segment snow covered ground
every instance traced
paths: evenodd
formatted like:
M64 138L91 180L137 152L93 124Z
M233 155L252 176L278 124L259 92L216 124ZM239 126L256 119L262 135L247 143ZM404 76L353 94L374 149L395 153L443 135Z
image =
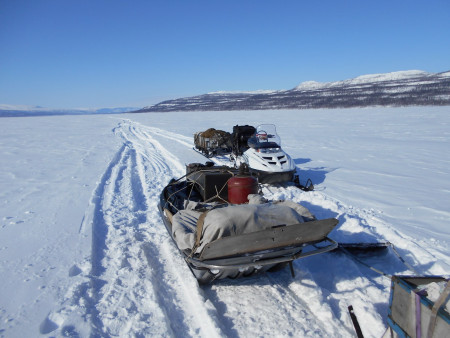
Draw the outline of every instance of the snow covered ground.
M337 217L341 223L329 236L341 242L391 241L405 261L421 274L450 276L450 107L412 107L321 110L128 114L120 115L70 116L0 118L0 125L0 301L0 337L55 336L151 336L252 337L259 336L350 337L354 331L346 308L352 304L366 337L380 337L386 328L390 281L342 253L329 253L299 260L294 263L296 277L292 278L288 269L240 280L227 280L206 286L199 286L168 235L157 211L158 194L172 177L183 175L185 163L204 162L204 158L192 150L194 133L212 127L229 131L237 124L276 123L285 151L295 159L301 179L311 178L317 190L304 192L291 186L266 186L262 189L268 199L291 199L308 207L318 218ZM389 274L414 274L389 250L374 257L363 257L364 261Z

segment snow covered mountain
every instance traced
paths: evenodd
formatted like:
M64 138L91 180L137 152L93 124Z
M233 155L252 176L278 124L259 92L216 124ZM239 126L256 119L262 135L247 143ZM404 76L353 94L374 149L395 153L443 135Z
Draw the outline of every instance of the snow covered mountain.
M222 111L239 110L284 109L335 108L363 107L372 106L410 106L433 105L439 106L450 105L450 71L439 73L429 73L422 71L411 70L381 74L362 75L353 79L335 82L321 83L313 81L304 82L291 90L244 92L215 92L197 96L164 101L155 105L144 108L136 112L198 111Z

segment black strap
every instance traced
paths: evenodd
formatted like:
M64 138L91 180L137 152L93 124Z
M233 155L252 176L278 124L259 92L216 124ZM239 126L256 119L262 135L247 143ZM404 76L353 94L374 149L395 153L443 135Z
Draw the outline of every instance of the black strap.
M352 305L351 304L348 308L348 310L350 314L351 319L356 332L357 337L360 338L364 338L364 337L362 333L361 329L356 316L353 309Z

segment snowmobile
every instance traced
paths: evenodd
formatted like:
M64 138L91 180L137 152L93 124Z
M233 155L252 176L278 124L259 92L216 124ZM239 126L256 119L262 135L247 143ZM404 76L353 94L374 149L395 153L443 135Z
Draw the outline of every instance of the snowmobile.
M275 125L271 124L263 124L256 127L245 125L237 125L233 127L233 134L211 128L203 132L198 132L194 134L194 149L206 157L210 158L220 155L229 155L230 161L234 162L234 167L238 168L241 163L246 163L250 169L251 174L258 177L260 183L266 183L270 184L293 181L300 187L299 178L295 176L296 168L295 163L289 155L282 150L281 145L281 140L276 131ZM313 190L312 182L307 182L308 190Z
M246 163L250 169L251 173L258 177L260 183L266 183L271 184L276 183L293 181L294 175L296 171L296 167L294 162L290 156L281 149L281 140L276 131L275 125L271 124L262 124L255 128L248 126L234 126L232 135L233 141L233 154L238 161ZM255 131L249 136L249 131Z
M172 179L160 194L159 210L165 226L194 275L200 283L209 283L217 279L242 277L280 268L289 264L293 273L292 262L297 259L330 251L337 248L338 244L327 236L339 222L334 218L318 220L305 207L291 201L266 201L258 192L257 179L250 175L245 164L238 169L222 166L216 166L212 161L205 164L193 163L186 166L186 175L178 179Z

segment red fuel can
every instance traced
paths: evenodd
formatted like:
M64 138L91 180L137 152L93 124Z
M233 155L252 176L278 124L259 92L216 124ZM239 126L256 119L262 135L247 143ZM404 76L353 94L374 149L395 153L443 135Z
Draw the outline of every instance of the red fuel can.
M233 204L240 204L247 203L249 194L258 194L258 182L256 178L251 176L234 176L228 180L228 201Z

